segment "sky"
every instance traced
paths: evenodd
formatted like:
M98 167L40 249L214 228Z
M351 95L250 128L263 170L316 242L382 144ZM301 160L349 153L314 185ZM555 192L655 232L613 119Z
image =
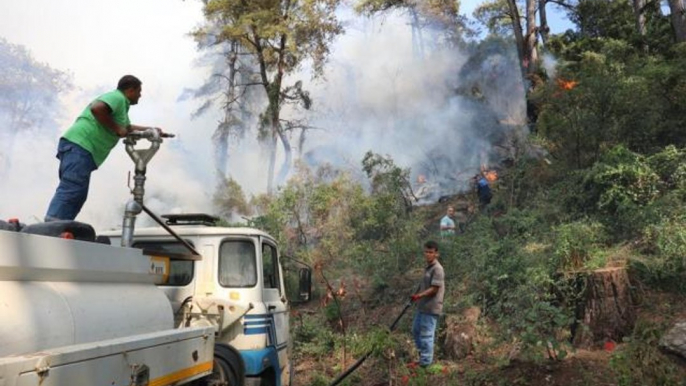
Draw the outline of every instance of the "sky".
M65 131L81 110L98 94L115 88L117 80L124 74L134 74L143 81L143 95L138 105L132 107L129 114L134 124L158 126L178 136L166 142L147 168L146 204L157 212L205 212L211 210L211 198L215 181L210 138L219 114L214 112L193 121L191 114L198 105L196 100L178 101L184 89L201 85L210 70L198 64L199 55L188 33L202 21L201 2L192 0L119 0L115 3L96 0L0 0L0 35L10 43L26 46L36 60L72 74L75 87L61 96L64 106L58 131ZM312 81L303 76L315 98L314 123L322 127L337 127L348 133L332 139L333 128L310 135L307 155L316 158L318 149L332 160L332 154L339 154L344 163L359 165L362 154L370 149L393 156L403 166L411 165L424 154L434 151L430 139L443 138L461 148L485 146L467 130L463 132L445 123L478 118L462 100L436 98L436 88L427 88L427 84L440 88L458 65L467 59L453 53L437 53L431 57L432 72L426 76L426 61L418 61L412 49L410 31L406 21L399 17L388 17L381 21L355 23L335 44L325 80ZM57 183L58 162L54 156L59 133L51 137L20 136L13 150L13 165L0 187L0 218L18 217L25 223L41 222ZM78 219L96 225L99 229L119 227L124 204L130 198L126 180L133 164L120 145L92 177L90 195ZM248 139L234 147L229 165L232 175L250 193L262 192L266 186L264 154L256 144ZM549 11L553 33L570 27L559 13ZM467 154L450 167L472 166L478 154ZM462 3L462 13L471 13L478 1ZM419 130L407 127L417 115L423 117ZM411 101L398 101L398 95L416 95Z

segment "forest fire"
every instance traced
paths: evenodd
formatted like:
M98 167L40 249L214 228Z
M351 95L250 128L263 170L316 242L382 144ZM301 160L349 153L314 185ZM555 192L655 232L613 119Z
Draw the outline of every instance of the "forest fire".
M488 171L484 171L483 174L487 181L491 182L495 182L498 178L498 176L497 171L493 170L486 170Z
M498 178L498 174L496 170L495 169L491 169L489 170L485 164L482 164L480 170L481 168L481 173L484 178L490 183L491 183L495 182Z
M561 79L557 79L557 83L560 88L564 90L571 90L575 88L579 83L580 82L573 80L569 80L569 81L559 78Z

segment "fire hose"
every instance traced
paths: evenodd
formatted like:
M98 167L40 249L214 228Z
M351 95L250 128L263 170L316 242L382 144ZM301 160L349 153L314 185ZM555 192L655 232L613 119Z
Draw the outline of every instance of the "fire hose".
M368 357L372 354L373 350L369 350L349 368L338 376L329 386L336 386L359 367ZM395 319L392 323L389 328L392 333L397 326L400 320L411 306L413 301L410 298L400 313ZM418 286L416 291L415 289L415 294L419 290Z

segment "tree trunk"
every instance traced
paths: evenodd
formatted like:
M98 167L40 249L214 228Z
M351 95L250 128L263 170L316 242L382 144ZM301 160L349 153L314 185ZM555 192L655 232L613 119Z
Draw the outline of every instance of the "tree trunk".
M272 132L269 137L269 143L268 141L269 150L269 157L268 172L267 179L268 177L267 186L267 193L272 195L274 187L274 175L276 158L277 146L277 140L276 133Z
M636 317L631 298L629 278L625 268L606 268L587 273L577 279L586 286L581 301L577 306L576 315L577 322L572 327L572 341L575 347L595 347L609 340L620 342L622 338L631 334Z
M526 74L524 80L525 88L526 108L527 120L533 133L538 114L537 108L531 100L531 94L538 86L540 82L538 81L539 77L537 74L539 62L537 43L538 28L536 22L536 0L526 0L526 22L527 32L524 42L525 46L523 50L525 54L525 67Z
M515 0L507 0L507 2L511 19L517 47L518 57L520 61L519 65L522 73L522 78L525 79L527 66L525 62L526 58L524 50L525 48L525 44L524 37L521 25L519 12Z
M412 39L414 55L420 59L424 59L424 43L422 33L422 27L415 6L410 7Z
M227 173L228 153L230 132L234 121L235 110L236 92L236 80L237 68L236 64L238 55L239 46L235 41L231 41L230 50L227 56L227 62L229 74L228 79L228 86L226 92L224 93L227 103L224 104L224 119L218 126L212 138L215 148L215 169L217 173L217 181L222 181L228 177Z
M517 49L521 74L525 92L527 121L530 125L531 131L534 131L537 118L537 109L530 99L530 95L533 90L532 74L536 72L536 67L538 60L538 55L536 47L536 35L537 31L535 17L535 5L536 0L527 0L527 35L524 36L521 24L521 20L517 6L516 0L507 0L508 7L512 23Z
M550 29L548 25L547 19L547 15L546 10L547 0L539 0L539 10L540 30L542 41L545 46L548 42Z
M669 6L670 8L672 25L675 32L675 38L677 43L686 42L686 16L684 12L684 4L683 0L668 0Z
M636 24L636 28L638 33L641 37L642 42L641 43L643 51L647 53L649 49L646 40L647 29L646 28L646 19L644 11L645 4L645 0L632 0L633 5Z
M291 167L292 161L292 148L290 144L290 141L287 136L282 129L279 129L278 134L281 142L284 148L284 152L285 158L279 171L279 173L276 182L278 186L285 183L287 177Z
M538 29L536 25L536 0L526 0L526 46L525 50L528 61L526 71L530 75L536 72L536 67L538 63L538 49L536 43L538 39Z
M527 0L526 19L527 32L525 42L526 46L524 50L527 62L526 71L529 76L536 73L538 63L537 38L538 30L536 20L536 0Z

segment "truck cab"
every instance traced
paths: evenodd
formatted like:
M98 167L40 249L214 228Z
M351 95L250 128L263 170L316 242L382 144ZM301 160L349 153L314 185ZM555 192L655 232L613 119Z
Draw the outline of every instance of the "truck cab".
M275 239L261 230L245 227L216 227L217 218L203 214L165 215L166 223L181 240L177 239L162 227L148 228L136 228L131 245L151 256L155 270L161 274L162 279L158 284L171 303L177 327L211 326L215 328L215 369L221 384L240 385L244 376L247 385L290 385L293 376L290 362L289 305L281 256ZM297 274L297 278L288 282L297 283L292 301L309 301L311 286L311 268L295 263L300 268L290 272ZM115 246L119 242L122 234L115 232L104 232ZM199 255L191 254L184 243L188 243Z

